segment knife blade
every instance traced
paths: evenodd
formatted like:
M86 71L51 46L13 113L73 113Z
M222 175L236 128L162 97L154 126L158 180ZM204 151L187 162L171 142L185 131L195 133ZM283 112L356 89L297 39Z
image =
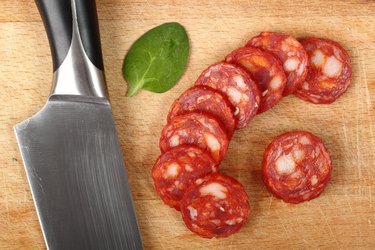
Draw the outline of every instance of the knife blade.
M124 163L105 83L95 0L37 0L36 2L45 25L50 44L54 71L52 92L45 105L37 114L15 126L15 132L47 248L52 249L143 249L142 243Z

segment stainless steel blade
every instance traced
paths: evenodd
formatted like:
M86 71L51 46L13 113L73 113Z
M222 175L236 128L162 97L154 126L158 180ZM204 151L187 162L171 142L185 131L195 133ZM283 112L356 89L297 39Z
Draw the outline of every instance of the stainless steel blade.
M142 249L142 245L128 183L121 151L115 128L110 104L105 98L95 97L60 95L52 95L43 109L34 116L15 126L16 134L43 232L48 248L53 249Z

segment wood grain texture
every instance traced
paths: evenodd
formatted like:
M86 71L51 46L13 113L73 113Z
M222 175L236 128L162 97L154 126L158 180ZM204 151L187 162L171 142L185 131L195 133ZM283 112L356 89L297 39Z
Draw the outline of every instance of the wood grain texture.
M116 123L120 138L144 243L146 249L258 249L271 248L294 249L316 248L329 249L371 249L375 244L375 107L373 101L375 97L375 1L313 1L309 0L293 1L260 1L224 0L210 1L154 0L97 0L106 75ZM286 97L273 109L256 117L247 127L235 133L228 154L221 167L223 172L238 179L245 187L251 201L251 217L246 226L238 233L226 239L203 239L188 231L180 218L180 214L164 205L155 192L150 175L150 170L159 153L158 142L170 104L187 88L191 86L202 70L220 59L261 31L275 31L287 33L299 38L310 36L323 37L339 41L348 51L352 59L353 73L352 84L345 95L332 105L314 105L300 100L293 96ZM0 7L0 169L0 249L44 249L44 243L12 127L17 123L32 115L42 107L48 97L52 75L51 59L46 35L34 2L30 0L0 0ZM279 134L294 129L305 129L321 137L330 151L333 159L333 179L320 198L297 205L287 204L271 196L262 184L260 167L263 151L273 138ZM144 92L132 98L125 97L126 85L121 75L122 59L133 41L150 28L167 21L178 21L186 27L191 41L191 53L188 69L178 85L164 95Z

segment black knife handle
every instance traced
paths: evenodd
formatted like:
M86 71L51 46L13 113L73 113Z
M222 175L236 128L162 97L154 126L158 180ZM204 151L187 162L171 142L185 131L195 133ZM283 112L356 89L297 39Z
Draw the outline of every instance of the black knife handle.
M73 24L72 1L74 1L76 7L78 27L82 44L86 54L92 63L101 70L104 69L103 64L101 47L98 21L95 0L35 0L46 29L51 51L53 63L53 70L56 71L60 66L64 60L69 50L72 40Z

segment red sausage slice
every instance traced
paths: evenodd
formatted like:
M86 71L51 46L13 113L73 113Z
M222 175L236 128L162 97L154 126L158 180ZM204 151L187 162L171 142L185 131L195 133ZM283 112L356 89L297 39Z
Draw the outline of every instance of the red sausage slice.
M282 62L284 71L285 71L287 78L287 83L283 93L284 96L288 95L294 92L302 83L306 77L307 71L308 58L305 50L301 44L297 40L290 36L278 33L270 32L262 32L257 36L253 38L248 42L247 46L257 47L262 49L272 54Z
M319 196L329 181L331 176L332 166L330 155L324 144L319 138L308 132L302 131L294 131L280 135L273 140L264 153L262 166L263 180L269 191L275 196L282 199L286 202L293 203L297 203L313 199Z
M166 204L173 208L180 210L180 204L179 202L185 192L190 185L194 183L196 179L203 177L209 173L218 171L218 166L208 153L198 147L190 145L183 145L178 147L173 148L159 156L152 170L152 176L156 190L164 202Z
M202 179L198 179L195 185L191 186L184 195L180 203L182 217L187 227L193 232L203 237L209 238L216 237L226 237L240 230L242 226L246 223L250 213L250 206L248 201L248 197L243 187L239 182L232 178L218 173L214 173L208 175Z
M272 54L254 47L244 47L235 50L228 55L225 59L226 62L237 64L242 66L248 71L261 91L262 91L260 105L258 111L258 113L264 112L276 105L282 97L282 94L286 84L286 76L280 63Z
M351 82L351 78L352 72L350 58L347 52L337 43L331 40L316 38L307 38L301 42L307 52L309 59L309 70L306 78L304 82L295 93L299 98L317 104L328 104L333 102L346 91Z
M216 118L221 121L225 128L229 139L231 138L233 133L236 121L233 115L232 107L227 98L218 92L211 88L206 86L193 86L185 91L179 98L175 100L170 109L167 119L169 123L176 115L178 115L189 112L196 111L202 111L211 114Z
M244 128L248 123L256 114L259 106L260 98L260 94L258 88L247 72L239 67L232 64L222 62L211 66L201 73L195 84L198 85L205 85L215 89L224 94L235 108L234 116L236 117L237 121L236 128Z
M205 113L192 112L180 115L173 118L164 128L161 134L160 143L160 148L162 152L164 152L174 147L185 144L192 144L208 151L216 162L220 162L224 157L227 151L229 142L225 130L217 119L210 115Z

